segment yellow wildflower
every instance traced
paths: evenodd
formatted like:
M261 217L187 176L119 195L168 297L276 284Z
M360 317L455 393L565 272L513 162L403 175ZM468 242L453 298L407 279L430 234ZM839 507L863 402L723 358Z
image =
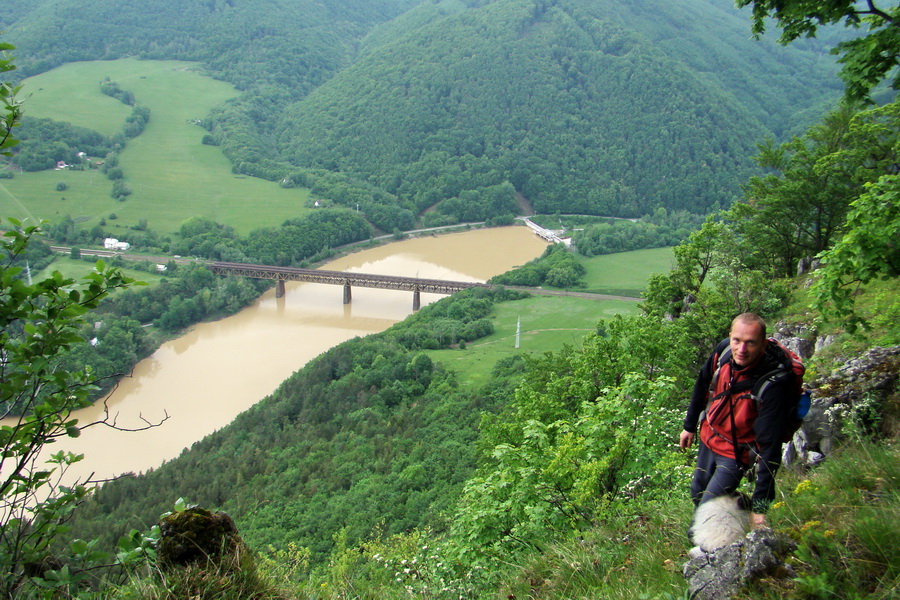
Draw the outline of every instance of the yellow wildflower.
M818 489L811 481L807 479L800 482L796 487L793 493L796 495L809 491L814 491Z

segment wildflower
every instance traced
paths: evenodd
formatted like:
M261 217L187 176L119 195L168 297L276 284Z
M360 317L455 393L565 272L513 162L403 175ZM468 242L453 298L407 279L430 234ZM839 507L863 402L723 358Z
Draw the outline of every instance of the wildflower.
M800 482L796 487L793 493L795 494L800 494L809 491L814 491L818 489L810 480L807 479Z
M785 506L785 503L782 501L781 501L774 503L772 506L773 509L779 509Z
M823 524L819 521L815 520L811 520L803 524L801 528L804 531L814 528L820 527Z

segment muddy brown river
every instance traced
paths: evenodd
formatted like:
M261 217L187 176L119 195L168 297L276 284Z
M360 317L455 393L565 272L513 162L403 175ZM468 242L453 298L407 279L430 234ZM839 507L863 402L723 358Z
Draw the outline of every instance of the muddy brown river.
M342 286L287 282L285 297L276 299L272 289L235 316L199 325L183 336L165 344L136 367L132 377L125 378L106 402L119 427L139 428L145 419L153 423L169 417L162 426L144 431L121 432L100 425L85 430L79 439L66 439L52 445L54 451L65 449L84 454L86 459L72 467L69 475L84 478L92 473L97 480L124 473L147 471L180 454L185 448L232 421L234 417L275 390L280 383L314 357L345 340L382 331L412 313L412 292L354 288L350 305L342 304ZM404 240L353 254L324 265L323 269L480 282L539 256L547 244L525 227L506 227ZM76 414L81 424L103 419L102 402ZM443 296L422 293L422 306Z

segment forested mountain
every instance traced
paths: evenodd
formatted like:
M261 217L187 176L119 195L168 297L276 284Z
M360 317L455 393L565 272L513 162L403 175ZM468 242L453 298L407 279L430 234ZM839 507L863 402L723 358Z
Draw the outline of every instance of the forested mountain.
M68 61L132 56L202 61L212 75L234 83L244 93L205 122L237 171L311 188L318 195L352 207L359 201L381 212L380 226L411 227L410 215L437 205L430 222L484 219L518 211L516 192L528 199L536 210L638 216L662 206L702 213L731 203L740 193L740 183L755 171L751 157L764 137L783 138L816 119L840 92L825 45L814 41L792 48L778 47L772 39L751 40L746 14L735 11L730 0L674 0L670 2L591 0L447 0L436 2L365 0L284 3L267 0L160 1L151 5L133 0L63 0L31 3L13 1L0 10L0 19L17 51L20 73L30 75Z
M772 64L759 50L739 61L728 56L732 42L740 39L728 13L708 5L692 19L686 9L699 7L697 2L670 4L654 12L621 8L621 2L528 2L505 0L448 15L426 4L384 26L392 32L364 45L359 60L288 111L279 147L294 164L358 173L421 209L451 197L447 212L461 218L477 218L481 197L470 192L507 181L531 200L537 212L576 212L636 216L657 206L702 211L731 200L741 179L747 176L756 142L784 126L780 116L791 114L782 91L772 94L772 81L794 82L791 76L776 76L755 84L761 73L754 60L787 73L803 66ZM716 34L726 34L727 43L698 30L712 18L721 19L730 27L715 27ZM661 40L656 45L627 25L636 19ZM794 88L791 103L809 106L808 88ZM425 12L433 14L427 24L421 24Z

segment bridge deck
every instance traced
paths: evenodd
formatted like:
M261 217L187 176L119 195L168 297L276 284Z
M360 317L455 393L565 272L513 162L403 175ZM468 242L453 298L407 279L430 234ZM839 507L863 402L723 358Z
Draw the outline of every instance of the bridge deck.
M477 282L465 282L370 274L285 267L226 262L207 262L206 267L215 274L231 274L254 278L288 281L297 281L384 289L443 294L449 294L472 287L491 287L486 284Z

